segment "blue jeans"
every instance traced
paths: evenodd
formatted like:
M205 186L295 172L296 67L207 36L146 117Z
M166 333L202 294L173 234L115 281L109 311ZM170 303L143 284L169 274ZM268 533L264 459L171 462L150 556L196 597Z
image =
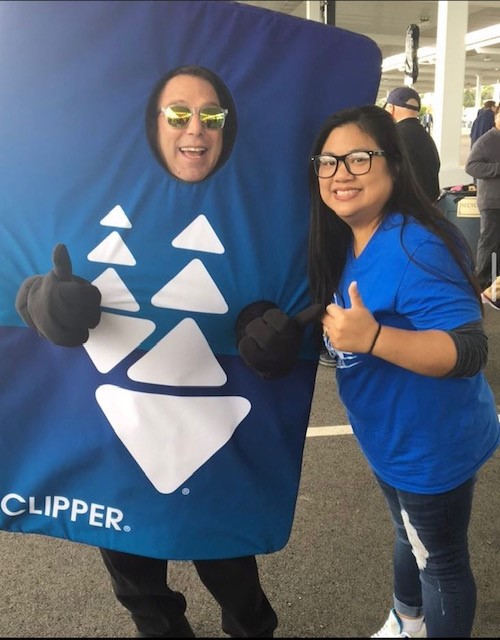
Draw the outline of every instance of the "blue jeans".
M388 485L376 476L388 504L396 534L393 563L394 581L394 607L401 614L413 617L425 616L428 637L471 637L476 605L476 586L470 563L468 544L468 533L476 476L449 492L431 495L417 494L398 490Z

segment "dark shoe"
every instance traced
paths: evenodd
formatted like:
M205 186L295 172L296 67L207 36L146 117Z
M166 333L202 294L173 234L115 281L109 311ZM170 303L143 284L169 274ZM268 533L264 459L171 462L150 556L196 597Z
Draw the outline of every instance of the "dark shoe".
M256 637L263 638L274 638L274 632L270 631L272 632L266 632L262 634L258 635L254 635L250 637L258 638ZM238 638L245 637L247 636L232 635L228 634L229 639L230 638Z
M159 635L149 634L137 631L135 637L138 638L158 637L169 638L196 638L195 634L190 625L189 622L184 615L177 624L169 631L163 634Z

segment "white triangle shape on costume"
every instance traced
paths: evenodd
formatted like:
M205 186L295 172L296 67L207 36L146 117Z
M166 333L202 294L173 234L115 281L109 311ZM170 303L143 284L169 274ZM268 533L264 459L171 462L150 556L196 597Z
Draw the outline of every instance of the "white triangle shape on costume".
M190 318L185 318L140 359L129 368L128 375L133 381L173 386L209 386L220 387L226 383L227 377L213 353L205 337L194 320Z
M156 324L150 320L102 312L100 321L97 327L89 331L89 339L83 345L97 370L102 373L107 373L132 352L155 330Z
M249 413L251 405L247 399L239 396L213 397L190 397L170 396L133 391L113 385L101 385L96 391L97 402L118 437L159 493L168 494L175 491L197 470L228 442L238 426Z
M114 268L108 268L102 274L92 281L92 284L98 288L101 293L101 306L104 307L136 312L141 308Z
M229 310L225 300L201 261L198 259L194 259L186 266L180 272L152 297L151 302L154 306L206 313L224 314Z
M126 266L132 266L136 265L136 261L128 248L117 231L113 231L95 248L87 255L88 260L96 262L125 265Z
M172 242L172 246L177 248L194 250L220 254L224 253L224 247L204 214L200 214L197 218L184 229Z
M109 226L121 228L131 228L132 226L122 207L119 205L114 206L105 217L101 219L100 224L104 226Z

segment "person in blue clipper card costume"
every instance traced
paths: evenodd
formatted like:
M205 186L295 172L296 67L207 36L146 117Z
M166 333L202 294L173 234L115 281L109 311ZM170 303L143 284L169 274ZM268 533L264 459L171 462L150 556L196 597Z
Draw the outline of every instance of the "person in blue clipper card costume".
M255 556L284 548L292 525L319 350L307 325L315 314L304 315L311 303L306 283L307 187L300 179L306 154L318 125L333 108L374 102L380 77L380 51L370 39L332 27L230 2L44 2L3 4L0 23L1 82L6 98L0 103L2 154L1 244L6 266L1 283L0 346L6 375L1 376L3 457L0 466L0 529L36 533L82 542L101 548L118 598L131 612L139 635L180 637L194 632L184 615L186 599L166 586L166 559L194 561L201 578L222 608L222 629L234 636L272 636L278 621L261 587ZM247 368L238 351L235 326L245 329L252 316L239 314L256 300L267 300L270 314L281 306L289 318L280 334L295 356L272 371L267 362L264 378L286 371L284 379L264 380Z
M228 158L233 145L236 132L236 112L229 91L220 78L208 69L192 65L175 69L160 80L149 99L146 112L146 129L152 152L163 167L180 180L187 182L199 182L218 170ZM129 610L141 637L196 637L185 614L187 603L183 594L172 590L166 582L168 560L154 559L101 548L104 563L110 574L114 591L119 602ZM192 561L201 580L220 606L222 614L222 630L232 637L272 637L277 624L277 616L261 586L255 555L234 558Z

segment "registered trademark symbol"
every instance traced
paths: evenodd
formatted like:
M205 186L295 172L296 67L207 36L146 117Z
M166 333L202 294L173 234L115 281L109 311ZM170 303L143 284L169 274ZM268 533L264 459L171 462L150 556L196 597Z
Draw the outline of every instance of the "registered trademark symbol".
M189 495L190 491L190 489L186 487L182 489L182 494L185 495Z

